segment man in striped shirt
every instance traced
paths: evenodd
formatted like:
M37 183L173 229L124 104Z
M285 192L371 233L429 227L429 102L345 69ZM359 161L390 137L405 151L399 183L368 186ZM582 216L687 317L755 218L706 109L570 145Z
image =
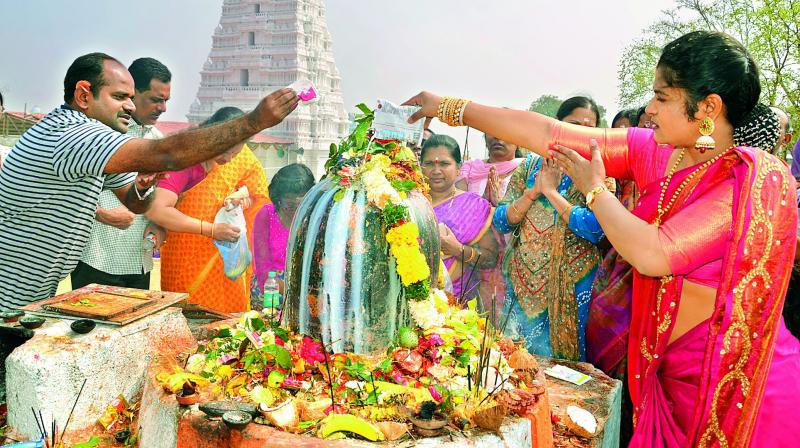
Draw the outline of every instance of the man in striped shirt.
M91 235L76 268L71 275L72 288L75 289L91 283L145 289L149 289L150 281L150 272L153 268L152 247L143 247L145 232L148 227L149 222L145 216L134 214L124 206L112 191L104 191L100 196ZM164 138L155 125L160 115L166 111L171 89L171 74L168 68L156 59L145 57L136 60L127 68L134 81L135 94L133 101L135 108L127 134L132 137L157 139Z
M0 169L0 310L13 309L54 295L59 282L75 268L90 234L100 192L111 189L123 205L138 215L147 210L153 198L152 187L161 172L181 169L213 158L265 128L279 124L298 104L297 94L289 88L281 89L263 98L253 111L239 118L211 127L192 130L159 140L137 139L125 135L133 110L134 83L126 67L114 58L102 53L92 53L77 58L68 69L64 81L64 103L27 131L16 144Z

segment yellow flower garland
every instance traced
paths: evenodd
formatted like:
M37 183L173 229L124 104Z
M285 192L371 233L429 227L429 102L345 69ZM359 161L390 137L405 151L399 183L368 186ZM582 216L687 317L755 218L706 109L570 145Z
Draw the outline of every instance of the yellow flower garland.
M425 258L420 249L418 238L419 232L416 223L405 223L389 230L386 235L387 241L390 245L390 251L396 260L397 266L397 270L403 284L408 286L414 283L428 279L430 275L430 271Z

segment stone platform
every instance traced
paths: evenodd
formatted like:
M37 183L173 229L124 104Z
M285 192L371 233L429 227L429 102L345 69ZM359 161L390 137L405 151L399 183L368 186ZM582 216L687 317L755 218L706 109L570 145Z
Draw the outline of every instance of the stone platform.
M68 432L76 431L93 426L111 401L120 394L127 399L138 398L154 355L172 351L177 347L192 343L193 339L180 309L169 308L121 327L98 324L93 331L85 335L76 334L70 328L70 320L48 319L44 326L36 330L34 336L11 353L5 361L7 390L8 423L18 434L32 438L39 434L31 414L31 407L41 411L48 423L54 414L62 429L85 378L86 385L73 414Z

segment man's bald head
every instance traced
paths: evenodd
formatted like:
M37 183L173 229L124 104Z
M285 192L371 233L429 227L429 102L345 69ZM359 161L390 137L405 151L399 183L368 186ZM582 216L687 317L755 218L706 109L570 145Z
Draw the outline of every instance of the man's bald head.
M104 76L105 61L109 61L109 65L118 65L127 71L126 67L115 58L104 53L96 52L80 56L72 63L68 69L64 79L64 100L67 105L73 102L77 83L81 81L87 81L92 94L95 98L99 91L100 87L106 84Z

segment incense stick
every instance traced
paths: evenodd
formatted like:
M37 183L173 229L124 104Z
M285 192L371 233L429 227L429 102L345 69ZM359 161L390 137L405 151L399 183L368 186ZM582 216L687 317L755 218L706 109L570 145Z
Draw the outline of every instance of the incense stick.
M334 395L332 383L334 382L332 377L333 373L329 362L328 351L322 339L319 340L322 346L327 370L328 372L328 382L330 390L330 394L332 403L332 411L336 410Z
M33 414L35 422L36 422L37 428L39 431L41 436L44 437L44 431L38 419L37 414L34 408L35 407L31 407L31 410Z
M466 284L463 283L464 270L463 269L463 262L462 265L462 273L461 278L462 282L461 297L459 298L459 302L462 303L464 302L466 289L470 284L475 273L477 266L480 261L482 254L479 252L475 261L472 267ZM463 257L463 251L462 249L462 259ZM473 287L470 291L475 288Z
M71 416L72 416L78 401L83 391L88 378L85 378L83 383L75 400L75 401L66 421L61 435L60 442L63 442L63 438L66 433L67 427L71 420Z

